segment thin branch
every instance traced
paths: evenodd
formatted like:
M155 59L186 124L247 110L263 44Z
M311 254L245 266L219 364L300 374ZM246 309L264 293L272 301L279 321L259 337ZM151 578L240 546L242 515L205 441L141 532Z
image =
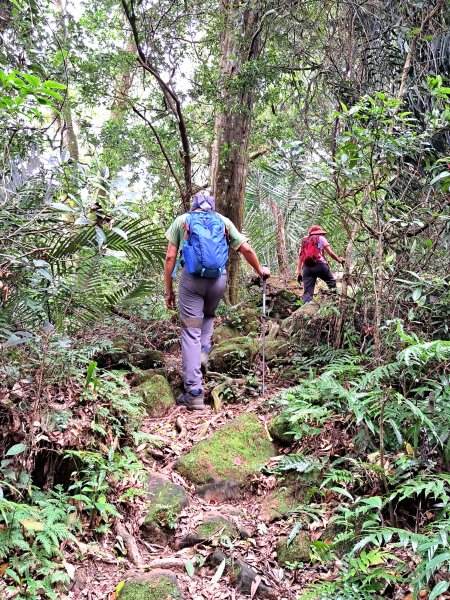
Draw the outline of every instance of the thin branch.
M160 137L158 133L152 124L141 111L140 111L132 104L130 104L133 111L136 114L146 123L151 130L156 139L157 142L164 157L169 168L170 172L174 179L179 190L181 196L183 197L183 189L180 181L174 169Z
M444 0L438 0L434 8L425 17L422 22L419 30L413 37L410 42L408 51L402 72L401 82L397 96L397 99L401 101L405 97L408 76L417 43L422 35L426 26L433 17L437 14L444 4Z
M155 67L151 65L142 47L137 26L137 21L134 9L134 1L130 0L130 7L126 0L121 0L125 15L130 25L135 43L138 56L138 61L142 68L153 76L156 80L165 97L170 108L177 121L183 153L183 165L185 190L179 187L183 206L187 208L192 192L192 164L189 139L179 97L170 86L163 79Z

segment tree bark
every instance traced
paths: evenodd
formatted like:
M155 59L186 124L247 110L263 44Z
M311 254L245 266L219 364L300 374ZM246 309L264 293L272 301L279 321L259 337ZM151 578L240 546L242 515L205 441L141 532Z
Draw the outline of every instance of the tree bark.
M117 121L123 117L125 111L130 108L127 100L133 81L133 73L130 67L120 75L117 81L115 89L114 98L111 108L111 114L110 119L113 121ZM129 39L125 46L124 50L130 53L136 53L136 47L133 39Z
M285 220L278 204L274 201L270 199L270 204L271 210L274 216L276 229L276 244L278 265L281 275L286 279L290 279L291 275L287 253L286 245L285 226Z
M216 200L217 210L226 217L230 218L239 230L242 228L245 191L249 160L248 149L251 127L251 121L254 98L254 82L245 81L242 71L246 64L257 59L260 52L260 34L258 4L257 0L220 0L220 12L223 22L223 29L221 37L221 56L220 69L222 84L220 92L220 111L215 120L215 138L212 150L211 183L211 191ZM226 294L226 301L231 304L237 303L239 266L239 255L232 253L230 257L228 268L228 288Z
M68 86L65 100L58 119L61 131L61 142L62 148L67 149L71 157L75 162L79 162L79 150L78 141L73 118L70 102L69 86ZM58 28L62 43L65 45L67 41L66 12L61 0L55 0L55 7L60 19Z

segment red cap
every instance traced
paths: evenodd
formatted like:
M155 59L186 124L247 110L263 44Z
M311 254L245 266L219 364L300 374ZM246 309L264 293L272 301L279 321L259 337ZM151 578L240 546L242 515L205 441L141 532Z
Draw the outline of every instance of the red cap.
M320 226L314 225L308 229L308 235L325 235L326 233Z

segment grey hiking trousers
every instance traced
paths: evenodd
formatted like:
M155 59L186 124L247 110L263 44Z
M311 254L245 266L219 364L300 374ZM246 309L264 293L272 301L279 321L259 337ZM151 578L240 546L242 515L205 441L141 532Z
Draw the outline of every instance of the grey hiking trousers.
M181 326L183 381L186 392L203 391L201 367L201 352L209 353L211 346L215 312L226 287L227 279L226 273L219 278L209 279L191 275L183 268L180 278L179 289L179 307Z

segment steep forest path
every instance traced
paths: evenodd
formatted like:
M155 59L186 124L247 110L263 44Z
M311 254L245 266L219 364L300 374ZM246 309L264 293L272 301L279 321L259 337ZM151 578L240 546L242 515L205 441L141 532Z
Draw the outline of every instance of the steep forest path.
M180 385L181 361L175 326L168 324L159 328L158 341L149 352L157 367L136 372L131 381L134 390L145 398L148 412L140 427L153 443L144 441L135 449L146 468L146 489L132 499L109 541L95 551L84 548L91 556L77 572L69 598L140 600L160 600L182 598L193 600L260 598L294 600L307 581L315 580L317 568L294 569L309 559L310 541L298 533L293 543L287 542L296 520L294 508L316 482L292 481L277 470L283 455L294 450L284 445L286 438L274 419L276 404L284 389L297 383L287 368L292 347L286 339L278 336L280 321L298 308L295 303L298 292L287 291L273 284L268 304L273 318L268 327L267 353L268 365L267 389L263 398L259 389L261 368L260 309L245 304L220 319L215 332L215 348L211 356L211 372L206 381L207 396L211 401L202 413L192 413L173 404L174 393ZM126 492L133 482L118 482L118 492ZM255 304L261 293L256 289Z

